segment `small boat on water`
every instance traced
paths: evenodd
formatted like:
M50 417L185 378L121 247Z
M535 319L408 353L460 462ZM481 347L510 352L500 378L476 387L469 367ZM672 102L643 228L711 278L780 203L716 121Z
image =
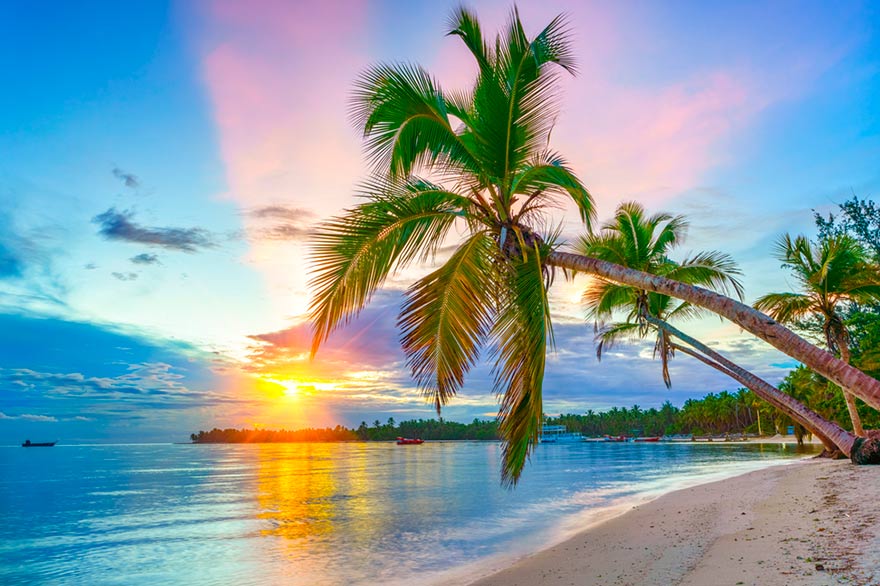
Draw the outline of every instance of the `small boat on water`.
M657 442L661 441L659 436L655 436L647 437L644 436L640 437L635 437L631 440L634 442Z
M692 442L696 440L692 434L677 434L675 435L665 435L661 437L661 441L666 442Z
M604 435L606 436L584 438L583 441L588 442L600 443L613 442L625 442L626 440L625 436L616 436Z
M585 440L584 436L580 433L574 432L568 432L566 426L562 425L543 425L540 439L540 443L552 444L563 443L579 443Z
M425 442L423 439L417 438L411 438L397 437L397 445L419 445Z
M29 439L20 445L25 448L30 447L53 447L57 443L57 439L55 442L47 442L39 443L31 442Z

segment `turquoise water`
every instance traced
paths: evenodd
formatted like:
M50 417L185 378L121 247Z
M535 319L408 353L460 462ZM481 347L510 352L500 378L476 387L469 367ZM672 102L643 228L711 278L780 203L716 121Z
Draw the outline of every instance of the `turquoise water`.
M0 447L0 584L96 585L101 584L290 584L294 585L462 583L491 567L565 537L611 509L631 506L634 501L669 490L801 457L791 445L655 444L584 444L539 446L518 488L510 492L499 485L499 444L472 442L437 442L405 447L388 444L144 445L59 446L47 448Z

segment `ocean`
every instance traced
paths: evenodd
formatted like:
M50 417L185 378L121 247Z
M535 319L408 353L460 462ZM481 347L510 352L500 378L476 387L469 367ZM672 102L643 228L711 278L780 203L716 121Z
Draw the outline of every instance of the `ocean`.
M0 447L0 584L117 585L121 584L254 585L333 585L464 584L521 556L561 540L603 518L670 490L718 479L803 457L792 444L596 444L538 445L517 488L509 491L499 484L500 444L492 442L429 442L420 446L399 446L387 443L204 445L59 445L53 448Z

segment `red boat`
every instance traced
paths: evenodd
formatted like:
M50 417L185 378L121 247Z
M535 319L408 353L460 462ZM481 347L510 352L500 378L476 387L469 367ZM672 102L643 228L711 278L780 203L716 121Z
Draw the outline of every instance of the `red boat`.
M660 441L660 437L637 437L632 440L635 442L658 442Z
M424 443L424 440L417 438L409 438L397 437L397 445L418 445Z

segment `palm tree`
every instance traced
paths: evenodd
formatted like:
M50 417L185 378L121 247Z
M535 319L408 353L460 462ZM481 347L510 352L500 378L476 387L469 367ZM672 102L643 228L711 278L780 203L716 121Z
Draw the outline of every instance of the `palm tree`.
M502 479L515 483L540 431L542 407L541 392L546 353L553 343L547 292L554 268L591 273L625 284L675 297L717 312L787 352L830 379L857 390L861 397L880 406L880 383L808 343L754 309L719 294L609 262L557 250L557 231L551 228L548 211L569 199L588 228L594 213L589 192L560 155L549 149L549 137L557 113L559 75L576 71L566 21L559 16L529 40L514 8L507 29L491 44L485 41L476 17L464 8L454 13L449 34L460 38L477 62L478 76L469 92L446 92L423 68L408 64L376 65L358 79L352 107L353 118L364 131L366 154L375 169L364 189L366 200L321 226L313 242L310 318L314 328L313 355L333 330L356 316L392 272L436 255L456 225L463 235L451 257L439 268L410 287L400 317L403 348L417 384L438 408L455 395L483 347L492 348L496 392L501 396L499 432L504 440Z
M591 196L563 158L549 148L549 137L557 112L559 74L575 72L567 24L558 16L533 39L527 37L515 8L506 31L491 45L484 41L477 18L463 7L455 12L449 34L459 37L475 57L480 73L471 92L446 94L423 68L406 64L373 66L359 78L351 112L364 131L367 155L376 171L364 190L368 200L324 225L317 236L312 258L315 268L310 316L315 329L313 353L333 329L356 315L392 271L434 256L456 224L465 235L447 262L409 287L399 320L403 348L417 384L438 409L456 394L483 347L493 348L495 391L501 397L500 432L505 442L502 473L505 482L515 483L540 430L542 419L542 385L546 353L553 341L547 290L551 279L544 260L553 247L554 230L545 230L540 237L530 227L549 224L548 212L566 198L573 202L587 225L594 214Z
M724 358L668 324L671 319L695 317L699 309L689 304L658 293L597 279L588 287L583 296L591 317L597 320L598 333L597 356L601 359L602 351L624 337L645 337L651 329L656 332L655 355L661 358L663 379L667 387L672 386L667 363L677 349L730 376L787 414L823 439L831 452L837 447L850 456L853 438L841 433L839 426L825 420L759 378ZM624 203L619 207L614 219L603 225L599 232L582 237L574 248L583 255L610 261L651 274L665 275L681 282L725 290L732 289L741 298L743 288L737 278L740 273L731 257L717 252L703 252L678 263L669 258L670 252L683 241L688 224L684 217L665 214L646 215L644 208L636 203ZM610 318L617 309L627 312L626 321L598 327L598 321ZM674 342L673 337L683 340L695 348L699 346L704 349L697 352Z
M664 213L647 216L643 206L635 202L620 204L613 219L602 226L598 232L581 237L573 248L581 254L605 260L650 274L663 276L684 283L704 286L726 292L733 290L741 299L742 286L737 277L741 273L729 256L716 252L703 252L690 257L679 263L669 259L669 252L683 241L689 222L682 216L672 216ZM599 322L609 319L615 310L625 309L628 313L627 321L610 325L602 325L598 338L597 355L600 360L604 349L619 339L636 334L645 337L648 328L643 316L647 314L668 320L677 317L689 318L698 315L699 308L666 295L627 285L622 285L601 278L593 281L582 297L588 308L588 316L595 319L599 329ZM667 387L672 386L667 363L674 353L666 330L656 329L655 355L661 358L663 379Z
M776 244L776 256L794 273L802 292L772 293L763 296L754 303L755 308L765 312L778 321L785 323L794 323L809 316L818 316L822 321L824 337L829 351L837 353L846 364L850 363L849 334L838 309L845 303L863 303L880 301L880 268L871 264L869 254L856 240L846 235L837 235L824 238L815 247L804 235L793 238L785 233ZM854 432L859 436L865 436L853 394L844 386L843 391Z

